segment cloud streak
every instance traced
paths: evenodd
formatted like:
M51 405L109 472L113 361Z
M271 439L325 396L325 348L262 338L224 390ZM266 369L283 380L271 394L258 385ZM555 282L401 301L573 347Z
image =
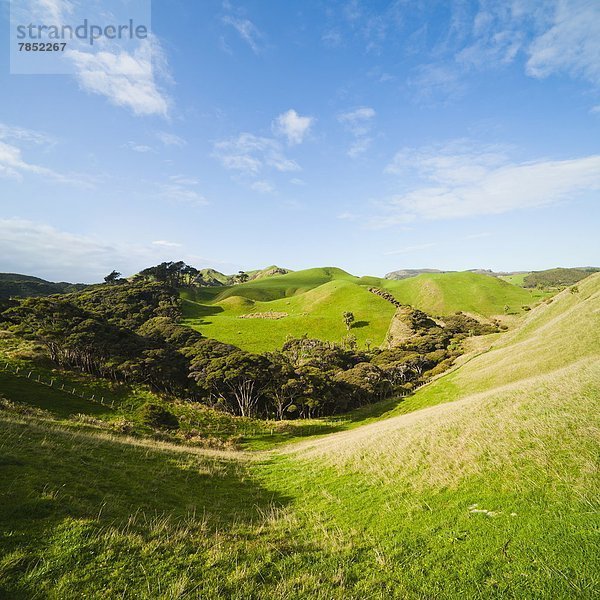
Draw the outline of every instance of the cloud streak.
M241 133L239 136L216 142L213 149L213 156L217 158L226 169L236 171L245 175L256 176L262 171L269 169L273 169L280 172L299 171L300 167L295 161L287 158L280 143L275 139L257 136L250 133Z
M18 127L13 127L0 123L0 177L21 181L28 175L38 176L57 183L80 185L86 187L91 186L91 180L80 175L62 173L45 166L39 165L24 159L22 146L26 148L32 145L53 145L54 141L45 134Z
M406 149L398 153L386 169L387 174L401 175L403 179L417 172L419 183L381 203L381 213L371 219L371 226L386 226L420 219L429 220L464 218L481 215L500 214L518 210L539 208L574 199L586 193L600 190L600 154L565 160L549 160L545 159L523 162L512 161L500 148L493 146L474 147L462 141L448 146L421 150L417 149Z
M343 125L345 129L351 133L354 139L347 153L351 158L356 158L366 152L369 148L373 140L370 136L372 128L372 123L376 115L376 111L371 107L360 107L350 111L339 113L337 117L338 122Z

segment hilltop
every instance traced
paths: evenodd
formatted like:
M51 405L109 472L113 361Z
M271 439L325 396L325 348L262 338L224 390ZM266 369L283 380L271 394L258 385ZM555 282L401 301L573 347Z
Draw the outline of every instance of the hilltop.
M348 333L342 319L343 312L352 311L356 320L350 331L362 348L369 344L377 347L383 343L396 307L372 291L373 288L387 291L398 301L433 315L443 316L463 311L485 320L511 313L518 315L545 296L538 290L526 290L497 278L471 272L429 273L401 280L394 280L372 277L357 277L333 266L299 271L218 288L182 289L183 306L186 323L206 335L254 351L269 350L281 345L289 335L298 337L304 335L338 342ZM277 314L278 319L242 318L243 316Z
M60 294L80 290L87 286L84 284L75 284L64 282L52 282L36 277L26 275L10 273L0 273L0 300L7 299L11 297L25 297L42 296L52 294Z

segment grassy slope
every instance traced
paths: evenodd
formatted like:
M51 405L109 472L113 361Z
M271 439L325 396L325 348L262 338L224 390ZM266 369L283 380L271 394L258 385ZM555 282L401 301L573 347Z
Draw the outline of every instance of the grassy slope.
M347 334L342 318L343 311L352 311L357 321L351 331L362 348L368 341L379 346L384 340L395 307L367 291L372 286L388 289L401 301L436 315L450 314L460 310L488 317L503 313L507 304L511 313L520 313L523 305L531 304L543 296L539 291L528 291L489 276L471 273L425 274L405 280L395 281L371 277L357 278L339 269L322 268L295 272L280 276L253 281L224 289L186 290L182 292L186 322L208 336L254 351L270 350L280 346L288 335L297 336L305 335L338 342ZM243 314L269 311L288 313L288 317L277 320L238 318Z
M521 306L531 304L543 296L538 292L530 292L491 276L466 272L459 273L425 274L404 280L387 282L385 286L402 302L412 305L431 314L438 315L450 314L460 310L485 316L499 315L505 313L505 306L509 307L510 312L521 312Z
M531 273L528 272L526 273L522 273L511 275L500 276L499 279L500 279L517 286L523 287L525 277Z
M254 461L246 454L211 454L62 429L44 421L3 417L0 447L1 489L5 500L0 506L0 549L0 595L18 598L42 597L213 598L596 598L599 592L600 555L598 551L600 360L600 274L579 284L580 294L565 292L530 313L521 329L498 337L495 347L414 395L412 408L429 407L345 432L301 443L283 453L260 454Z

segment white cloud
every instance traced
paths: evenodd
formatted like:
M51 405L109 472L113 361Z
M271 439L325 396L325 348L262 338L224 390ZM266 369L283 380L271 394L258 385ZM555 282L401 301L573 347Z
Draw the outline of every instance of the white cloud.
M147 145L143 144L139 144L133 141L128 141L130 142L127 142L126 146L132 150L139 153L145 153L152 152L153 148Z
M285 157L280 143L276 140L258 136L248 133L242 133L238 137L220 141L214 144L213 156L217 158L225 168L249 175L254 176L267 168L271 168L281 172L294 171L300 170L299 165L294 161Z
M471 68L493 68L512 63L520 56L525 57L525 71L528 76L540 79L556 74L563 74L573 78L587 81L597 87L600 83L600 3L596 0L545 0L541 1L485 2L480 4L480 9L472 19L461 18L457 49L454 56L457 66L467 70ZM425 87L429 84L430 93L439 92L454 95L461 89L460 74L449 64L443 71L435 70L422 73L420 77ZM455 4L455 13L463 13L464 7L460 4Z
M11 140L19 142L30 143L38 145L43 145L47 147L53 147L57 142L53 137L45 133L15 126L11 126L1 123L0 124L0 140Z
M4 125L0 125L0 177L22 180L25 176L30 174L48 179L58 183L81 185L87 187L91 185L91 179L78 175L61 173L50 168L29 162L23 158L21 146L36 145L46 145L49 138L44 134L21 128Z
M582 78L596 85L600 84L600 3L595 0L570 0L556 2L553 17L549 28L533 40L528 49L529 57L526 67L527 74L541 79L555 73L565 73L577 78Z
M170 202L183 203L197 207L209 204L208 200L197 190L200 183L196 178L183 175L173 175L168 177L168 181L158 184L158 196L162 199Z
M116 42L111 43L106 37L98 41L96 48L90 48L77 40L70 42L63 57L72 67L75 76L81 88L86 91L104 96L114 105L130 109L137 116L157 115L167 118L171 99L159 83L171 80L165 55L157 38L151 34L148 38L140 40L134 51L126 51ZM73 18L83 15L91 22L104 22L106 15L101 7L67 0L30 0L25 9L30 21L49 23L60 25L71 23Z
M161 131L156 132L156 137L166 146L170 146L183 147L188 143L182 138L174 134Z
M414 173L418 175L419 183L382 203L383 213L370 220L372 225L381 226L403 223L416 219L448 219L490 214L498 214L523 209L539 208L575 198L585 192L600 190L600 155L592 155L568 160L551 160L543 159L525 162L514 161L497 146L469 147L468 142L460 141L445 147L425 149L407 149L397 154L386 169L387 173L402 174L404 179Z
M255 191L262 193L273 193L275 190L274 186L270 182L263 180L259 180L252 183L250 187Z
M227 24L235 29L243 40L247 43L255 54L259 54L262 50L262 35L253 22L245 18L239 18L228 15L228 16L223 17L223 23Z
M355 138L347 153L352 158L356 158L366 152L372 143L372 139L369 135L372 129L372 122L376 115L376 111L371 107L360 107L356 109L338 114L337 119Z
M461 74L453 64L438 63L422 64L415 68L407 83L409 87L414 93L415 99L420 102L433 103L443 102L457 98L461 96L465 90L465 86L461 78Z
M337 215L337 219L341 220L352 221L359 220L360 216L354 213L345 211Z
M338 121L343 124L356 135L360 135L366 133L370 128L370 123L376 115L376 111L371 107L361 107L356 109L338 114Z
M56 281L89 282L101 281L105 275L115 269L127 275L132 274L152 264L173 259L170 251L177 246L170 246L171 242L142 244L111 244L95 236L81 235L61 231L49 225L17 218L12 219L0 219L0 271L30 274ZM179 258L197 266L205 266L210 262L199 256L183 253Z
M325 31L321 37L321 41L327 46L334 48L341 46L343 41L341 33L336 29L330 29Z
M182 244L165 240L157 240L152 242L153 245L162 247L171 248L177 248L182 247Z
M149 39L141 41L137 49L132 53L122 50L115 52L103 51L90 52L78 50L69 50L64 55L73 62L76 68L76 77L81 87L86 91L104 96L114 105L128 108L137 116L147 116L154 115L167 117L171 100L158 84L155 76L157 72L164 80L169 77L164 55L157 40Z
M303 180L299 178L292 178L290 181L291 184L298 186L302 186L306 185L306 182Z
M357 139L354 143L352 143L347 153L350 158L356 158L361 155L365 153L370 147L372 143L372 138L366 137L362 137Z
M275 134L285 136L290 145L298 144L302 143L309 130L314 122L314 118L309 116L300 116L293 108L278 116L273 123L272 127Z

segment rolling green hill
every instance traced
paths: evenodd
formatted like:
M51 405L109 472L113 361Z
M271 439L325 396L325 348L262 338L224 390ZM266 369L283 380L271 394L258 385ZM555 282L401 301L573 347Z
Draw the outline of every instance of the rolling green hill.
M184 313L187 323L207 336L254 351L271 350L282 345L289 335L296 337L304 335L337 342L350 333L355 336L360 347L382 344L395 310L393 305L368 291L370 286L390 291L399 301L434 315L451 314L459 310L486 318L507 312L520 314L523 306L532 304L544 296L540 291L523 289L491 276L469 272L447 273L429 273L402 280L391 280L373 277L356 277L340 269L330 267L310 269L252 281L234 286L215 288L186 289L182 291ZM356 321L349 333L346 329L341 316L345 310L354 313ZM276 313L279 318L240 318L255 313Z
M600 490L600 273L579 283L577 293L566 290L529 312L518 328L492 337L457 368L400 402L381 420L262 453L207 451L145 438L121 436L58 424L46 418L0 411L0 494L0 596L11 598L248 598L279 599L450 598L593 599L600 593L600 564L598 522Z
M80 290L86 287L85 284L73 284L64 282L56 283L32 276L10 273L0 273L0 300L7 299L11 297L22 297L41 296L53 294L59 294L72 292Z

